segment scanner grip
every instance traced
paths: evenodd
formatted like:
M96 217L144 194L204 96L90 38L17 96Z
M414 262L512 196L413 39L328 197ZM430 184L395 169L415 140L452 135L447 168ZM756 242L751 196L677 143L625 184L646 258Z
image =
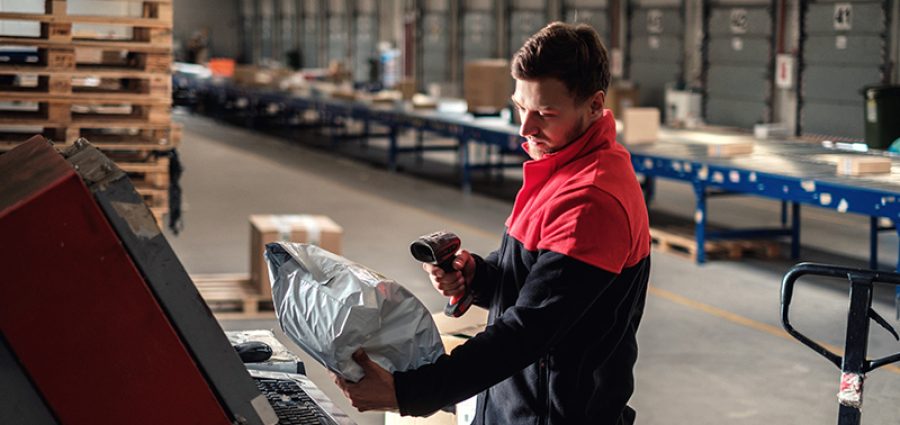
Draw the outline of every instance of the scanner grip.
M469 285L465 283L465 289L463 294L461 295L452 296L445 307L444 312L446 316L457 318L465 314L473 302L474 300L474 296L469 289ZM453 262L456 258L455 256L437 265L445 272L448 273L457 272L453 267Z
M451 297L444 310L445 315L456 318L460 317L465 314L472 304L474 300L474 296L469 289L467 284L466 289L463 295L459 295Z

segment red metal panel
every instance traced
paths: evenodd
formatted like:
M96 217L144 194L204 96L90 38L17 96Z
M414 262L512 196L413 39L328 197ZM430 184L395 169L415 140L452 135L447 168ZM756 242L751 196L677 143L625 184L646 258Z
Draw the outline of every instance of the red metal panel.
M61 422L68 424L106 423L149 424L173 423L228 424L229 420L84 184L68 163L45 141L34 139L0 157L0 328L16 355Z

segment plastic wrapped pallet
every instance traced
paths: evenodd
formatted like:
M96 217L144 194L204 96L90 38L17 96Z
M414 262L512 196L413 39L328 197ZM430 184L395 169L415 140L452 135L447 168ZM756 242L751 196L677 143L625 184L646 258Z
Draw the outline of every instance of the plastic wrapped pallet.
M283 242L266 245L266 252L276 314L282 330L307 353L329 369L351 381L357 381L363 377L363 371L352 359L352 354L362 347L371 359L390 372L407 370L436 361L444 352L440 335L427 309L413 294L394 281L390 280L371 270L313 245Z

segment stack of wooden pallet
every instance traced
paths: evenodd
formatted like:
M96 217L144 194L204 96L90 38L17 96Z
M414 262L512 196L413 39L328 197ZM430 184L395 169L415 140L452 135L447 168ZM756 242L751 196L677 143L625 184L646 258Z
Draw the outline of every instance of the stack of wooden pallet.
M80 137L84 137L102 150L128 172L158 219L168 211L169 154L178 144L181 134L171 121L172 7L172 0L71 0L45 0L43 13L20 12L0 9L0 23L27 29L15 34L0 33L0 82L0 152L8 150L36 133L41 133L61 147L71 144Z

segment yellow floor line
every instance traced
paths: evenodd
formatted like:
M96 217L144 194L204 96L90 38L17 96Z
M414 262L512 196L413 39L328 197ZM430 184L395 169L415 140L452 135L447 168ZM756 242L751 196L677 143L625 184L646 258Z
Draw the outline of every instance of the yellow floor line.
M799 343L784 330L782 328L763 323L731 312L723 309L712 306L654 286L649 286L648 291L650 294L705 313L718 317L736 324L760 331L778 337ZM842 349L829 344L819 342L820 345L840 356L844 355ZM900 367L892 364L881 367L884 369L900 374Z

